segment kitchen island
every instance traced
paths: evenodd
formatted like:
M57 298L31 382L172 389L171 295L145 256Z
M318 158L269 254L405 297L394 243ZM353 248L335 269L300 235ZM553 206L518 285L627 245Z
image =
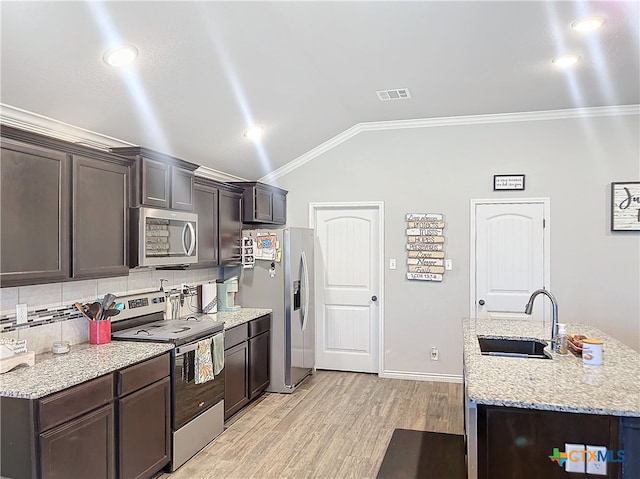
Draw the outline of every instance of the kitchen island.
M582 359L572 354L558 356L548 345L544 350L551 359L531 359L483 355L477 337L541 340L549 342L551 328L540 321L515 320L464 320L465 431L467 435L468 479L509 477L538 478L568 477L565 468L579 465L563 461L563 468L549 458L556 448L564 453L566 444L601 446L612 452L614 460L619 450L626 450L625 462L608 461L606 477L637 477L637 457L640 414L640 354L595 328L580 324L567 324L568 332L601 339L605 342L604 365L595 367L582 366Z

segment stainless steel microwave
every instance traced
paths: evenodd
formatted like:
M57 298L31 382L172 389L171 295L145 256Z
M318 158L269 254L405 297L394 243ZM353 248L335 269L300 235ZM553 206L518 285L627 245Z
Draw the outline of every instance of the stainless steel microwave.
M130 267L178 266L198 263L198 247L197 243L198 225L198 215L194 213L143 207L131 208L131 232Z

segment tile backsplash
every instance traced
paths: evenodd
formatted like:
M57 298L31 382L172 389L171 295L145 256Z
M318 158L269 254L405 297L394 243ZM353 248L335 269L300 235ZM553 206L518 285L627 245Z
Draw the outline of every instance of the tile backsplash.
M73 306L75 302L87 302L103 297L107 292L120 296L156 290L160 288L160 279L166 279L165 290L184 284L195 285L217 280L223 273L222 268L191 270L153 270L149 269L131 270L128 276L8 288L0 288L0 337L12 337L27 340L27 348L38 354L50 351L52 341L61 340L69 341L71 345L88 342L88 322ZM28 323L16 325L16 304L27 303L28 315Z

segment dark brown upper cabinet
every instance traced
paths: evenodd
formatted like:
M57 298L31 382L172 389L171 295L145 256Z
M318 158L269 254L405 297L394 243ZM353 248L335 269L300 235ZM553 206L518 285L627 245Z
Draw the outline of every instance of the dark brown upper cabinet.
M1 271L0 280L2 287L28 285L78 279L127 275L128 213L131 160L114 154L9 127L2 127L1 194Z
M273 186L264 184L257 182L235 182L234 185L243 188L243 208L242 217L243 223L250 224L281 225L286 225L286 199L287 191Z
M219 232L219 265L232 264L237 264L241 262L242 217L241 211L242 201L242 190L231 187L219 190L219 220L218 224Z
M77 278L90 278L112 276L128 276L128 202L129 168L126 162L109 161L81 156L73 155L72 220L73 227L72 238L72 277Z
M196 177L194 184L194 211L198 216L198 263L191 268L195 268L218 267L218 244L219 240L218 233L218 208L219 190L215 183L208 180Z
M69 201L70 161L65 152L44 146L39 146L3 138L1 145L1 183L0 220L1 224L0 281L3 287L61 281L69 278L70 249L69 244ZM4 137L9 130L3 127L2 133Z
M242 195L242 189L202 177L195 177L194 186L194 210L198 215L198 263L193 268L215 267L221 265L235 264L241 261L240 249L242 229L241 209Z
M112 152L135 159L134 171L132 176L131 203L133 207L144 206L190 211L194 210L194 172L198 167L198 165L152 150L140 147L111 148Z

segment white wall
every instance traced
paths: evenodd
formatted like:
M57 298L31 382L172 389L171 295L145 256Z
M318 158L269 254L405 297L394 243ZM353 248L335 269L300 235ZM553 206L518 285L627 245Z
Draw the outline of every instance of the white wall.
M473 198L549 197L551 205L551 290L558 299L560 321L592 324L640 351L640 233L611 233L609 193L611 181L640 181L639 116L631 115L429 127L362 132L278 179L275 184L288 190L288 226L308 226L308 202L357 201L385 201L385 265L391 257L398 259L398 270L385 270L385 337L384 370L427 375L433 374L458 375L462 374L461 319L469 315L469 200ZM455 264L442 283L406 281L405 224L404 215L409 212L444 212L446 223L446 254ZM522 192L492 192L493 174L526 174L526 190ZM429 361L430 346L439 347L441 361Z

